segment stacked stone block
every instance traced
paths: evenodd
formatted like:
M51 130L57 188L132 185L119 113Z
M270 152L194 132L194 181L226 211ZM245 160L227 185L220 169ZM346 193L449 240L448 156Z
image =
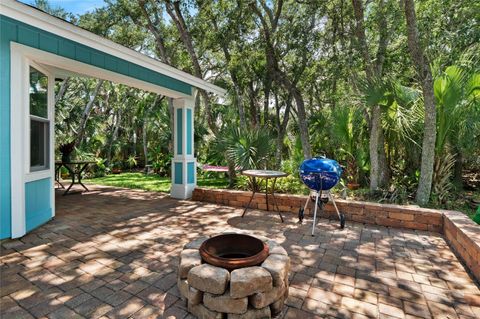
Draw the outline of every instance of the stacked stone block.
M189 312L200 319L207 318L226 318L230 319L243 318L247 319L270 318L281 312L285 301L288 296L288 276L290 268L290 259L285 249L275 242L256 235L256 237L266 242L269 247L269 255L262 264L257 266L237 269L230 271L203 262L199 253L199 247L207 238L200 238L187 244L181 252L178 273L178 287L183 298L187 300Z

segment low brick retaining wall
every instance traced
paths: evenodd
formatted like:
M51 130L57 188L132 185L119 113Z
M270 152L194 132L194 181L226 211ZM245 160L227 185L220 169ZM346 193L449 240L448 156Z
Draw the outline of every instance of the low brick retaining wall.
M476 279L480 282L480 226L475 223L463 213L456 211L442 211L444 221L443 234L455 252L459 255Z
M430 209L423 208L412 205L395 205L335 199L338 209L345 214L346 220L389 227L431 231L443 234L453 250L464 262L476 279L480 282L480 226L476 224L464 214L460 212ZM245 207L250 199L252 192L233 190L196 188L193 193L192 200L219 204L236 207ZM284 194L279 194L275 196L280 211L298 213L299 208L305 204L307 196ZM251 204L251 208L265 210L267 209L265 194L256 194ZM325 214L321 217L337 218L334 205L330 202L325 205ZM273 198L269 195L269 208L273 203ZM309 208L305 214L309 215Z

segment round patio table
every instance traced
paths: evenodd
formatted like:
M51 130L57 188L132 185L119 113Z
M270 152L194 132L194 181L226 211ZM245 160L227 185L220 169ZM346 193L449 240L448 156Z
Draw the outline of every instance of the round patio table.
M261 192L261 184L263 180L265 187L265 197L266 201L267 211L269 211L269 204L268 195L270 194L272 197L274 206L273 208L277 207L277 211L279 215L282 222L284 221L275 198L274 191L275 193L275 186L277 178L287 177L289 174L281 171L267 170L246 170L241 173L249 178L252 189L252 194L248 204L247 205L244 210L242 217L243 218L249 208L252 201L256 192ZM269 191L268 183L269 179L273 180L272 186ZM261 180L257 184L257 179Z

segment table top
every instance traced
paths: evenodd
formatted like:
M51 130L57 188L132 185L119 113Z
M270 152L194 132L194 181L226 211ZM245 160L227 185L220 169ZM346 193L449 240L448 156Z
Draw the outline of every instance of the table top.
M65 162L59 161L55 161L55 164L88 164L97 163L94 161L75 161Z
M247 176L263 178L274 178L285 177L289 175L290 174L281 171L269 170L244 170L246 171L242 171L242 174Z

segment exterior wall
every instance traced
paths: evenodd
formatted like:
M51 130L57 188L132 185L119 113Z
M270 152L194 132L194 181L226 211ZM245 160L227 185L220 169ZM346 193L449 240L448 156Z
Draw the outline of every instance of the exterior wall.
M10 162L10 47L9 42L13 36L12 33L17 30L5 21L4 17L0 15L0 105L0 239L11 237L11 194L10 183L11 179Z
M345 214L347 221L353 221L361 223L374 224L389 227L404 228L425 231L432 231L443 234L452 249L463 262L476 280L480 282L480 225L476 224L461 212L427 209L415 206L393 205L335 199L336 204L341 212ZM231 190L224 190L201 188L196 188L193 193L193 200L201 201L238 207L246 207L251 196L251 192ZM298 213L299 208L305 204L307 196L275 194L280 211ZM265 194L256 194L251 204L252 209L266 210ZM332 219L338 218L333 206L330 201L325 207L325 212L323 216ZM269 196L269 207L273 203Z
M26 183L25 186L26 227L27 232L43 224L52 218L52 206L50 192L53 187L51 178L47 178Z
M0 15L0 135L0 239L11 237L11 147L10 143L11 137L10 115L11 99L10 95L11 89L10 85L11 71L10 63L11 59L10 48L10 43L14 42L84 63L105 70L113 72L188 95L193 94L191 85L136 64L48 32L5 16ZM27 207L26 218L27 227L40 223L36 221L29 222L28 218L32 218L29 209L33 212L46 211L41 208L44 204L34 200L30 203L30 198L26 198ZM26 185L26 190L34 189L32 185ZM35 218L42 219L37 214Z

